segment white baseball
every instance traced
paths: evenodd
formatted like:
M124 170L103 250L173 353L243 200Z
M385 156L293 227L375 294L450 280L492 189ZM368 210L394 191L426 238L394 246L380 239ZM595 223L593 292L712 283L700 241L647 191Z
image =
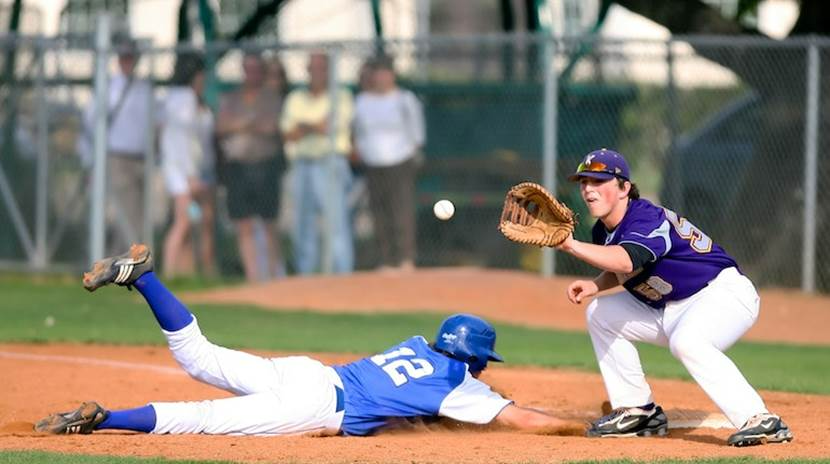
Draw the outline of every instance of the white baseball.
M445 221L450 219L454 214L455 208L452 202L446 199L443 199L438 201L434 204L433 209L434 213L437 218Z

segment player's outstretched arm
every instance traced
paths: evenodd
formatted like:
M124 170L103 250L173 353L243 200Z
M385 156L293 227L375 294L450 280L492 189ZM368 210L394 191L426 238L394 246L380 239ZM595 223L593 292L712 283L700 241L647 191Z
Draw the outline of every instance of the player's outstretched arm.
M557 250L565 252L591 265L604 271L615 273L629 273L633 271L633 263L629 254L621 245L597 245L577 240L570 237L560 245L556 247Z
M494 422L515 429L536 432L534 433L557 435L583 435L586 427L582 424L561 419L540 411L511 404L507 406L495 417Z

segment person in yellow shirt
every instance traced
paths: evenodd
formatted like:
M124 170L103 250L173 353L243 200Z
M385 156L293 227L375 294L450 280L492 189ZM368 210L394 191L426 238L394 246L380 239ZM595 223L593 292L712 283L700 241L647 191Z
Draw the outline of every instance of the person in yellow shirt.
M313 53L308 60L309 86L292 91L287 97L281 120L281 128L286 142L285 151L291 167L291 194L295 218L293 229L294 257L298 274L309 274L319 269L339 273L350 273L355 265L350 216L347 203L347 194L351 181L351 173L347 158L351 148L349 128L353 113L353 101L351 93L340 89L335 100L329 93L329 57L322 53ZM330 253L321 253L321 233L318 224L322 224L324 241L330 245Z

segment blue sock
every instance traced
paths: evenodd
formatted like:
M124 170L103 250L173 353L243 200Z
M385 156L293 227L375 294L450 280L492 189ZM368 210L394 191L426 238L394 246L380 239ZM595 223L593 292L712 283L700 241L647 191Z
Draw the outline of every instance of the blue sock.
M655 408L655 404L656 403L653 402L649 403L640 407L640 409L642 409L646 411L650 411Z
M190 324L193 320L193 316L188 310L156 277L153 272L147 272L138 278L134 284L150 306L160 326L165 330L169 332L174 332L180 330Z
M156 422L156 413L154 408L150 405L145 406L133 409L116 411L109 411L108 417L100 424L96 428L96 430L111 429L129 430L149 433L155 428Z

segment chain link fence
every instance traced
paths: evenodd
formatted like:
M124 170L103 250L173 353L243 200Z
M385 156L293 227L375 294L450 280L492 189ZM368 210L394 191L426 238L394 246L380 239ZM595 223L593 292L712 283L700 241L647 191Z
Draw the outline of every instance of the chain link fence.
M110 140L121 116L124 127L151 127L146 136L134 137L153 169L139 192L145 226L117 216L129 208L114 204L112 173L108 176L106 250L119 247L126 223L136 239L153 243L160 268L171 273L205 272L258 279L308 272L338 272L414 266L478 266L540 271L544 257L540 250L508 243L496 229L505 190L519 181L544 182L547 168L558 196L581 214L576 238L589 241L591 223L575 185L564 180L586 152L601 147L615 148L627 156L642 195L687 217L735 256L744 271L760 284L830 289L830 218L825 107L830 107L830 82L821 71L830 60L830 43L822 40L776 41L738 38L691 37L664 42L496 36L408 41L325 43L308 45L261 43L211 45L209 49L141 47L133 82L149 82L153 97L123 114L108 117ZM2 40L2 153L0 157L0 264L42 270L84 267L90 260L90 164L79 148L79 139L89 137L96 53L93 47L55 40ZM308 91L314 53L326 58L322 96L335 89L343 95L332 107ZM366 92L366 79L391 68L403 93ZM567 256L554 254L556 274L590 274L595 271ZM432 203L444 197L454 202L457 214L447 222L432 215ZM118 68L116 43L108 67L112 75ZM110 88L110 110L122 97Z

